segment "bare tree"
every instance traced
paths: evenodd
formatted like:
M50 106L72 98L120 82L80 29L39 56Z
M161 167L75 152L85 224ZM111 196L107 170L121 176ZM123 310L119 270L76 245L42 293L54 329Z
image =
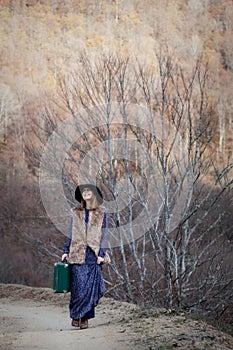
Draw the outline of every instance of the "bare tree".
M0 84L0 122L1 138L0 142L2 143L2 142L6 141L6 138L9 131L9 127L13 124L16 119L21 107L18 99L16 94L11 91L10 87L4 84Z
M102 55L93 62L84 54L80 56L78 69L68 76L59 78L60 94L56 104L56 111L46 107L38 124L45 126L53 124L69 115L73 118L72 128L77 131L78 138L69 149L64 164L59 165L63 171L63 182L68 201L73 205L73 194L77 181L77 175L88 180L94 172L95 179L105 194L106 204L110 203L110 242L119 242L111 247L112 264L105 269L106 282L111 295L136 302L152 302L169 307L199 307L203 305L214 309L214 300L219 299L218 310L222 307L220 300L224 290L227 306L231 296L230 287L232 276L227 267L230 262L230 247L226 230L222 230L228 207L219 208L230 195L232 181L229 175L232 170L232 164L226 164L221 170L215 167L213 154L214 150L213 137L215 133L216 106L210 105L208 97L208 67L198 60L191 73L187 74L169 53L163 54L159 52L156 56L154 68L150 68L130 58L122 58L116 55ZM58 128L53 132L59 134L59 140L65 144L68 138L65 129ZM32 143L28 148L28 154L35 155ZM96 150L104 144L104 157ZM51 162L56 163L56 150L53 150ZM37 129L37 136L42 134Z

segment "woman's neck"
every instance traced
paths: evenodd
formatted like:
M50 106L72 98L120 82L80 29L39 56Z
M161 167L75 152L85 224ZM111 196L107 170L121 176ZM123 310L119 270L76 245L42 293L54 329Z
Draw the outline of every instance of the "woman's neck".
M86 201L86 208L87 210L91 210L96 209L92 206L94 205L90 202Z

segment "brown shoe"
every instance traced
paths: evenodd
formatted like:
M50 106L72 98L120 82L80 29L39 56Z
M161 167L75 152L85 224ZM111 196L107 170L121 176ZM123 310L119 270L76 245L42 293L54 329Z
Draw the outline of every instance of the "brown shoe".
M71 325L75 327L79 327L80 326L80 322L79 319L72 319Z
M81 320L80 325L80 329L87 329L88 327L88 320L87 319L85 320Z

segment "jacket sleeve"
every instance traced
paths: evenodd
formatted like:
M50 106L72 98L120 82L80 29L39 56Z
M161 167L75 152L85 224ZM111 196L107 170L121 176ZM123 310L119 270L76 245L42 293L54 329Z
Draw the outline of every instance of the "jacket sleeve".
M105 211L104 215L102 227L102 234L100 244L100 248L99 253L98 255L103 258L104 257L106 253L106 249L108 245L108 215Z
M71 241L72 234L73 218L71 218L70 221L69 227L68 234L65 245L63 249L63 253L65 254L69 254L70 245Z

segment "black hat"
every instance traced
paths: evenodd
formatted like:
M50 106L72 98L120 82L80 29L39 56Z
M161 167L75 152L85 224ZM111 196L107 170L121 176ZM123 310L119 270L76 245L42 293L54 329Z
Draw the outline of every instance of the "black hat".
M103 202L103 196L99 188L96 186L92 184L80 184L82 185L78 185L75 191L75 199L79 202L81 203L82 196L82 192L84 188L88 188L92 190L96 196L100 204L104 203Z

